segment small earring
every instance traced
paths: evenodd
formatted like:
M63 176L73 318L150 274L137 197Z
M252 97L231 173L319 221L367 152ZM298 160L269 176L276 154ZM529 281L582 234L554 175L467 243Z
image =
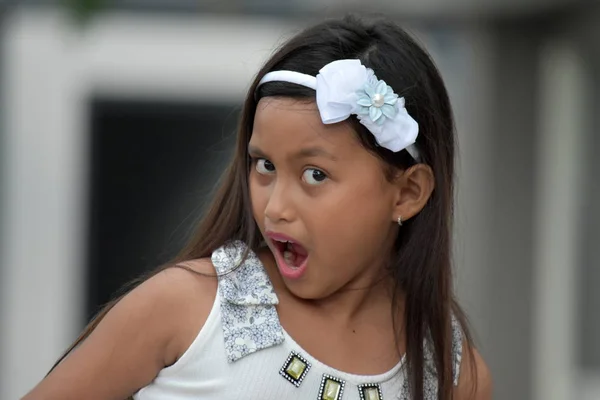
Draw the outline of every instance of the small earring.
M402 220L402 216L399 216L397 220L398 225L401 226L403 225Z

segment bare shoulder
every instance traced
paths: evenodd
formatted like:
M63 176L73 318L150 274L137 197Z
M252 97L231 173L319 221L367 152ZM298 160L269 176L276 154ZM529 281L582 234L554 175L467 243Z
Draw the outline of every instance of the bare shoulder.
M157 334L156 339L162 339L164 344L162 362L163 366L168 366L174 363L185 352L205 323L212 308L216 294L217 284L214 267L209 259L197 259L170 265L142 283L123 298L111 311L117 318L119 314L131 320L137 320L139 327L143 327L148 332Z
M191 296L198 299L210 300L211 305L215 297L217 286L217 282L216 273L211 261L207 258L191 260L168 266L138 287L140 295L155 296L164 300L173 300L176 302L183 300L187 303Z
M126 398L151 382L161 369L174 363L188 348L204 325L212 309L217 289L217 282L212 264L208 259L190 261L164 269L142 283L122 298L106 312L89 334L46 378L27 395L25 399L45 399L52 400Z
M464 350L460 369L459 382L454 392L454 398L457 400L488 400L492 399L492 378L488 367L484 360L478 351L465 343L463 344Z
M205 323L213 307L217 289L217 280L215 270L210 260L206 258L178 263L165 269L145 283L148 287L144 288L147 292L148 297L154 297L160 302L165 302L164 307L157 305L162 311L164 318L157 318L158 321L165 321L172 319L172 326L178 326L177 335L172 335L166 350L165 365L172 365L189 347Z

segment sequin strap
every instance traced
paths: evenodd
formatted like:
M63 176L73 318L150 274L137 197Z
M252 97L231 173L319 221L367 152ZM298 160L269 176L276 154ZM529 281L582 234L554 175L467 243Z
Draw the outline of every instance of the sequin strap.
M244 259L247 248L243 242L232 242L214 251L211 258L219 277L219 294L225 347L229 363L233 362L256 351L282 343L285 340L275 306L279 302L272 285L258 257L251 250Z

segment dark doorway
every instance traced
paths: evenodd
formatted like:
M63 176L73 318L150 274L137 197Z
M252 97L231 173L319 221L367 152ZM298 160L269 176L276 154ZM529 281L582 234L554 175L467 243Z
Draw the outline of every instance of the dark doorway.
M231 157L239 108L234 105L184 104L145 101L138 102L97 99L91 103L91 133L90 216L88 245L87 298L86 312L89 318L127 282L167 261L181 249L201 214L203 206L209 199L216 182Z

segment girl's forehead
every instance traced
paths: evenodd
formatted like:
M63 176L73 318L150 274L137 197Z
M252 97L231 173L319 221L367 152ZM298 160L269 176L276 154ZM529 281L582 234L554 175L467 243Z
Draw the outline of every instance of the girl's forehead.
M252 135L250 142L251 145L263 147L271 147L281 150L289 148L307 146L317 146L324 147L331 151L340 152L364 150L360 144L351 125L347 122L327 125L323 124L315 102L304 99L296 99L280 97L261 98L257 106Z

